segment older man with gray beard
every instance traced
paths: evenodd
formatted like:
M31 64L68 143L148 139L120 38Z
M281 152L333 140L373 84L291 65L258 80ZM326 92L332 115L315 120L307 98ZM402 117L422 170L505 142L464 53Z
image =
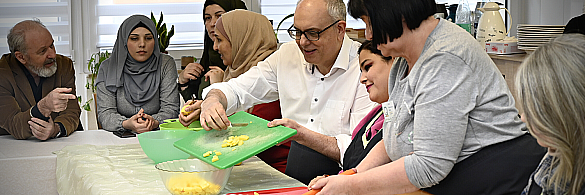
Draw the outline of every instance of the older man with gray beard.
M53 38L48 29L37 19L21 21L11 29L7 37L10 53L4 54L0 60L0 108L0 135L10 134L17 139L26 139L33 136L40 140L66 136L82 126L79 122L80 110L79 105L76 101L75 88L75 73L71 59L56 53Z

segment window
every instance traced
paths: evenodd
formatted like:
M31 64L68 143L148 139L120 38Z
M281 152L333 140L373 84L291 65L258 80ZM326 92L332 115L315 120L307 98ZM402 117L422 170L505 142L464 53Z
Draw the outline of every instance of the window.
M175 46L180 45L185 45L202 44L204 37L204 25L202 15L204 0L145 0L141 1L125 0L93 0L96 4L95 15L97 19L97 47L112 47L116 39L118 29L120 24L128 17L135 14L141 14L150 17L151 10L158 21L162 10L163 16L163 22L167 24L167 29L170 30L171 26L175 25L175 35L170 39L170 44Z
M70 23L70 10L69 0L29 0L25 1L13 1L21 3L0 3L0 54L10 53L8 46L6 37L10 29L17 23L21 21L36 18L40 19L49 30L53 36L56 52L66 56L71 56L70 37L71 30Z
M265 15L268 19L273 21L273 25L275 30L276 30L278 23L285 17L295 11L297 0L257 0L261 2L260 3L261 14ZM293 40L286 31L293 23L293 18L289 18L283 22L278 33L278 38L281 43L291 41ZM360 29L365 28L365 24L361 20L357 20L347 14L346 20L347 24L346 28L353 28ZM347 6L348 0L344 0Z

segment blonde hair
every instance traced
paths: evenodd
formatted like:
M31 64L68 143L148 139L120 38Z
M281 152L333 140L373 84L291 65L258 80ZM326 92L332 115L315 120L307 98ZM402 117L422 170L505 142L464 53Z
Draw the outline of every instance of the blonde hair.
M549 173L556 165L556 170L552 175L548 183L562 189L568 184L567 194L578 194L585 182L585 134L585 35L577 34L565 34L540 47L524 60L517 73L515 83L517 90L518 101L524 110L528 127L534 137L534 130L546 139L538 139L556 150Z

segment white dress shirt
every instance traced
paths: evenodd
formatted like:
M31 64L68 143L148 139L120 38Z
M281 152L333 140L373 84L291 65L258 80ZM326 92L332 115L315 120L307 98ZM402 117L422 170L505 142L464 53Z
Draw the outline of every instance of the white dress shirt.
M359 62L357 53L360 43L354 41L345 35L341 49L334 64L328 74L322 75L313 64L306 62L302 53L295 41L285 43L274 53L243 74L226 82L213 84L203 90L203 98L212 89L219 89L227 96L227 105L226 111L228 115L235 112L244 110L256 104L271 102L280 99L280 103L282 116L293 120L313 131L329 136L336 137L342 160L345 151L351 142L351 133L359 122L375 105L370 99L365 87L359 83L360 73Z

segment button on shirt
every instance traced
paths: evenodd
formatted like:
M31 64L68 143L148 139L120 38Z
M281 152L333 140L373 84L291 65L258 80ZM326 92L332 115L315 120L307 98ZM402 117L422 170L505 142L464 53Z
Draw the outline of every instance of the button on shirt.
M282 116L293 120L313 131L330 136L335 136L341 153L341 159L351 141L351 135L352 131L362 118L374 107L375 103L371 102L365 87L359 83L360 72L357 51L360 44L350 39L345 35L343 44L335 62L329 73L323 75L318 71L313 71L314 65L306 62L302 53L294 41L283 44L276 52L240 76L223 83L216 83L203 90L204 98L211 89L219 89L226 95L228 104L225 112L229 114L244 110L256 104L270 102L280 99Z

